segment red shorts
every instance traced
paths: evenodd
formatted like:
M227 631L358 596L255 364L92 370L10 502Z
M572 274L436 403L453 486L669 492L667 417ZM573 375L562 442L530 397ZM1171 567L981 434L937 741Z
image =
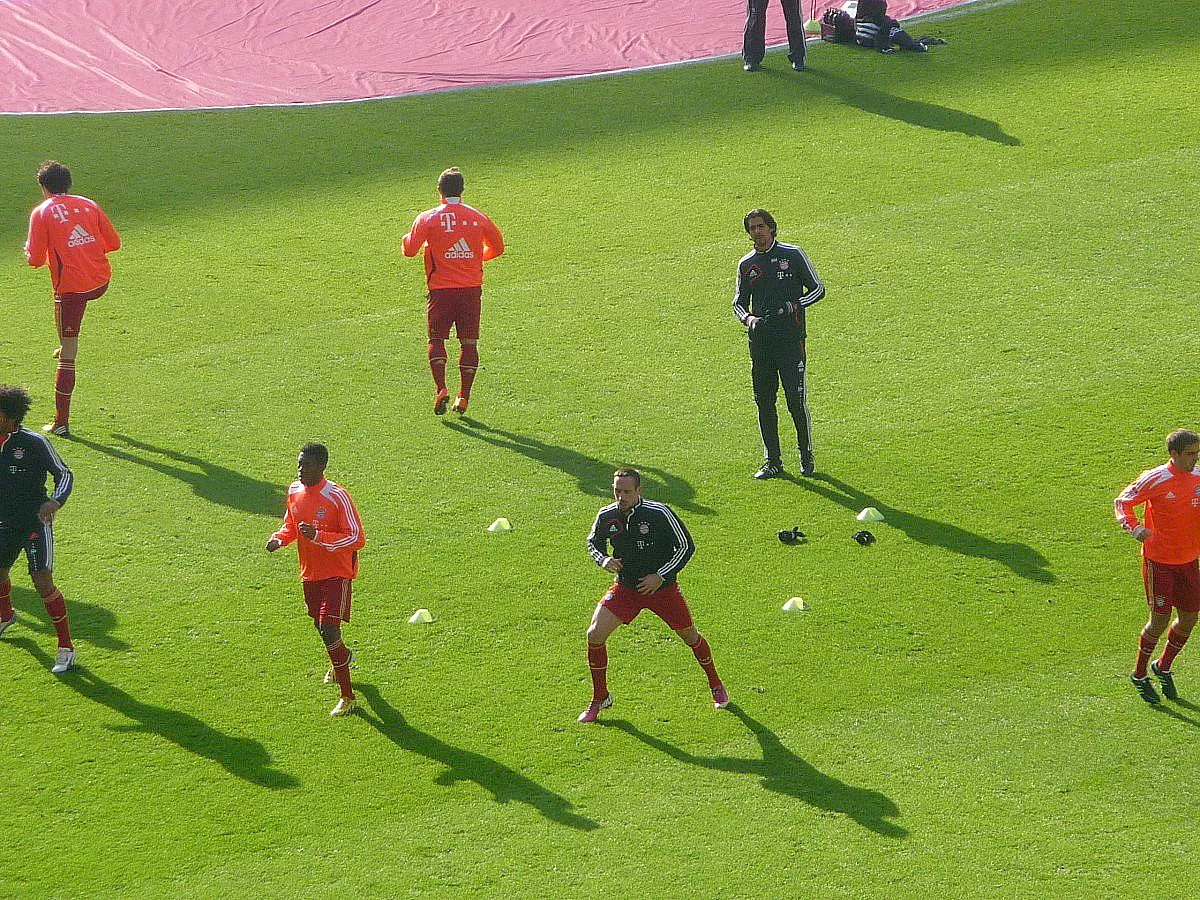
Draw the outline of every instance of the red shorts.
M473 288L451 288L432 290L428 294L427 317L428 337L432 339L444 340L449 338L451 326L455 327L456 335L459 340L477 341L479 337L482 287Z
M677 583L666 586L651 594L645 595L617 582L605 593L600 603L625 624L631 623L643 609L648 609L666 623L673 630L681 630L693 626L693 621L690 611Z
M59 337L75 337L79 335L88 300L96 299L103 295L109 287L107 283L97 288L86 292L72 293L56 293L54 298L55 320Z
M304 597L308 610L308 614L317 623L339 624L350 621L352 582L349 578L336 577L322 580L302 582Z
M1152 613L1166 613L1173 607L1180 611L1193 612L1200 611L1200 564L1196 561L1178 565L1160 563L1143 558L1143 573L1146 590L1147 603Z

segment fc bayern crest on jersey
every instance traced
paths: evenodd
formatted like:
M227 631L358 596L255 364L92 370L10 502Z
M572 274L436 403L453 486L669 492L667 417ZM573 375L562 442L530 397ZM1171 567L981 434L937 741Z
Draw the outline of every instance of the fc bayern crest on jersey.
M650 530L650 525L644 522L639 524L639 532L644 535L648 534Z
M326 509L322 507L317 510L316 516L318 519L322 519L326 517Z
M16 460L22 460L25 454L24 448L15 448L13 452L13 458ZM1196 493L1200 494L1200 488L1198 488Z
M778 263L780 270L785 271L789 270L789 261L785 259L780 259Z

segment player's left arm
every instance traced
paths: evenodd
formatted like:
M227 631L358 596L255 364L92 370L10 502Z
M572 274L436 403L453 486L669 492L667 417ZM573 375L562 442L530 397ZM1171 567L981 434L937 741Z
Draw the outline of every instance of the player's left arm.
M800 264L799 274L803 292L797 301L801 308L806 308L818 302L825 294L825 287L808 257L802 249L797 248L797 260Z
M426 227L426 217L423 213L415 219L409 232L402 237L402 252L407 257L415 257L427 242Z
M44 524L50 524L57 512L65 503L73 488L73 474L63 461L48 439L42 438L41 442L43 459L42 463L54 480L54 490L49 498L40 507L38 517Z
M673 542L674 552L664 565L660 567L657 571L664 581L676 576L686 565L695 551L695 544L687 528L675 513L669 508L664 505L660 509Z
M365 535L359 515L348 493L339 488L332 493L333 501L340 513L339 520L331 525L325 525L317 530L312 542L327 550L359 550L365 545Z
M505 245L503 237L497 226L488 217L483 218L483 260L488 261L501 256L505 250Z
M46 264L49 243L47 229L40 215L41 205L31 212L25 252L28 263L31 267L37 268Z

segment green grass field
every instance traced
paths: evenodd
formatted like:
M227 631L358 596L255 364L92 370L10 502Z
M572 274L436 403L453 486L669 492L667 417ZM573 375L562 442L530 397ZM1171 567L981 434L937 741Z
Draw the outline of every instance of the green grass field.
M1200 647L1188 647L1175 667L1186 702L1149 709L1126 682L1144 612L1135 544L1112 523L1111 498L1164 455L1162 436L1196 420L1197 189L1200 28L1187 4L1027 0L932 25L952 43L921 58L818 45L801 77L775 51L757 78L727 60L629 76L319 108L0 119L2 380L35 392L34 427L52 414L53 328L46 273L27 270L19 253L39 160L60 157L123 231L113 290L87 314L70 441L57 442L78 480L57 525L58 575L72 614L80 665L64 678L49 675L54 636L21 561L12 569L19 622L1 640L0 896L39 897L479 896L592 897L1190 896L1200 879L1194 794L1200 721ZM610 641L610 682L618 703L597 728L573 723L590 694L583 631L606 581L582 546L614 467L629 462L649 472L646 494L674 505L700 547L681 581L737 706L716 714L690 652L647 615ZM755 483L760 456L742 331L730 314L734 262L748 247L740 216L760 204L776 213L783 238L804 246L829 288L809 319L809 379L819 478ZM398 242L448 164L467 172L468 196L502 226L511 249L489 268L480 373L468 421L430 415L421 264L400 257ZM332 721L322 647L302 611L293 550L266 555L300 443L317 437L331 446L330 474L354 495L369 534L350 628L362 713ZM872 549L855 545L853 512L872 504L887 515ZM797 523L812 543L783 549L773 533ZM406 625L417 606L433 610L433 626ZM789 617L779 607L796 594L812 609ZM514 532L484 533L503 514Z

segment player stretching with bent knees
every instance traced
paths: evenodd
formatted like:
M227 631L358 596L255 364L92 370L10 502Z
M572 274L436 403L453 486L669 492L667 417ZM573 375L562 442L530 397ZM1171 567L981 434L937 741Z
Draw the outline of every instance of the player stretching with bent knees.
M693 555L695 547L687 528L667 505L643 499L640 474L636 469L622 468L613 474L613 495L616 502L599 511L588 540L588 550L597 564L617 577L598 605L587 633L587 654L593 682L593 699L577 720L582 723L596 722L599 712L613 705L606 681L608 637L620 626L632 622L643 609L649 609L670 626L691 649L707 677L715 709L725 709L729 698L715 667L709 645L697 629L675 578Z
M60 674L72 669L75 659L65 601L53 580L54 545L52 522L73 488L73 476L51 444L45 437L21 426L31 404L30 397L24 389L14 386L0 386L0 635L16 621L11 599L10 568L22 551L26 554L30 574L57 634L58 650L52 673ZM47 475L53 476L54 493L47 498L45 483Z
M1164 630L1170 625L1166 645L1159 659L1148 664L1168 699L1177 699L1177 692L1170 666L1187 641L1200 613L1200 473L1196 466L1200 451L1200 434L1180 428L1167 437L1168 462L1144 472L1115 499L1115 516L1124 529L1142 544L1143 574L1149 618L1141 633L1132 681L1142 698L1152 704L1160 701L1147 673L1147 665ZM1138 522L1135 507L1145 504L1145 524ZM1176 617L1171 623L1172 606Z
M358 552L365 544L365 535L355 506L345 490L324 477L329 452L322 443L309 442L301 450L298 461L298 479L289 488L283 527L272 535L265 547L269 553L297 541L303 591L309 614L325 645L331 664L325 683L337 682L342 696L329 715L342 716L352 713L357 705L349 674L354 655L342 641L341 624L350 622L352 581L358 573Z

